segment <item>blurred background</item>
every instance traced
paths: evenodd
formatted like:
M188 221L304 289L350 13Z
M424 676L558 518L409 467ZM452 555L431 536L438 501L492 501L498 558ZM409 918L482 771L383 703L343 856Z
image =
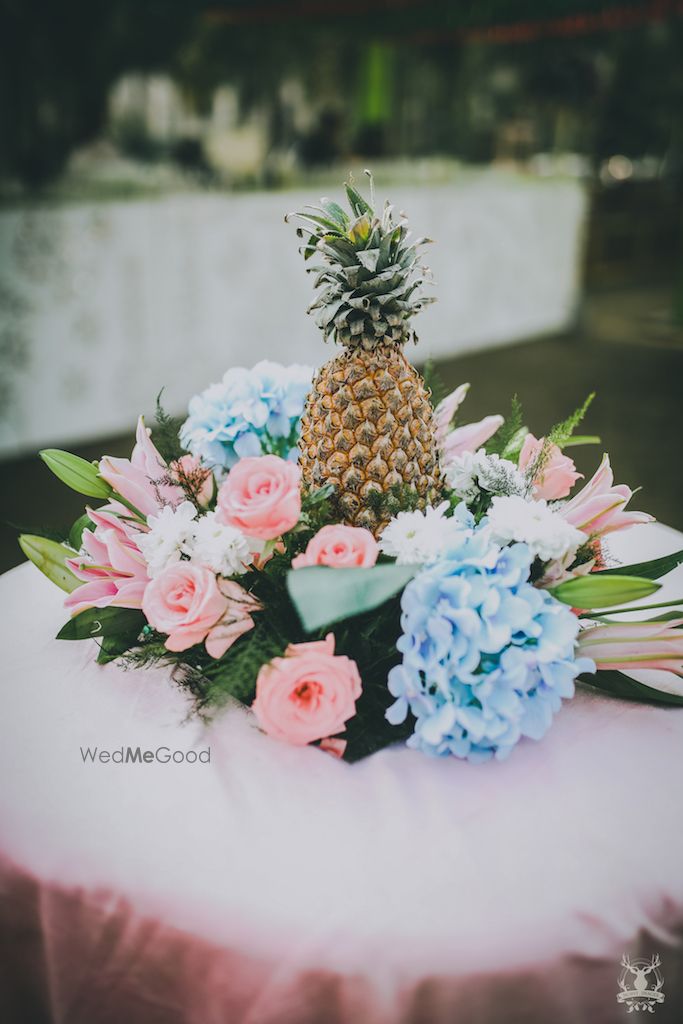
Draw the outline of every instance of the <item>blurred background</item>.
M38 447L66 447L89 458L130 452L132 428L140 411L153 418L155 396L163 385L167 410L181 415L190 397L235 364L250 365L263 358L319 364L330 357L305 309L312 297L293 231L282 215L324 194L337 198L349 172L363 188L363 167L373 167L378 194L406 210L417 232L437 240L430 253L439 302L421 313L414 362L434 359L447 387L471 380L466 419L506 410L515 391L524 404L528 426L538 435L597 390L587 429L601 435L619 481L644 487L634 504L683 529L683 489L680 455L683 368L683 2L679 0L448 2L444 0L218 0L209 4L164 0L65 0L60 4L3 0L0 51L0 452L5 493L0 570L21 561L13 527L61 526L78 516L82 499L64 490L35 457ZM600 449L579 448L578 467L589 474L598 465Z

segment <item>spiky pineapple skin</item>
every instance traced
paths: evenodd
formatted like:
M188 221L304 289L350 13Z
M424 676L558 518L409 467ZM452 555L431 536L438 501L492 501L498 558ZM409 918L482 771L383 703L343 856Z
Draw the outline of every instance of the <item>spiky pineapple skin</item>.
M437 500L440 484L437 450L434 435L433 414L429 394L420 375L407 359L400 344L385 342L366 348L360 346L345 350L321 368L314 381L302 419L299 458L304 483L310 487L334 484L338 511L344 523L369 529L377 536L388 522L388 516L367 505L370 491L388 492L395 486L412 488L418 493L420 507Z

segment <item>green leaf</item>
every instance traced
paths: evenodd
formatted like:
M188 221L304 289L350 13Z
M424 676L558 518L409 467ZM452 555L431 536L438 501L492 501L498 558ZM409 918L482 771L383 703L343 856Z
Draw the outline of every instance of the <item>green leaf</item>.
M518 446L520 451L527 431L523 424L523 414L521 402L515 394L511 401L510 413L501 426L486 443L485 448L487 454L497 454L501 456L509 457Z
M55 584L69 594L81 584L81 582L66 565L66 560L75 557L76 552L65 546L52 540L34 535L23 534L18 538L21 549L28 559Z
M644 577L648 579L658 579L683 563L683 548L673 554L635 564L600 570L594 575L602 576L609 575L622 575Z
M571 439L576 428L583 419L588 409L595 397L595 392L591 392L588 396L582 406L577 409L568 417L563 421L555 425L548 434L547 440L549 444L554 444L561 448L565 447Z
M594 674L578 676L580 681L611 695L619 698L641 702L680 706L683 705L683 695L676 694L656 689L638 681L616 670L601 670Z
M371 207L358 191L350 183L345 183L345 189L349 203L356 217L362 216L364 214L368 214L372 217L373 211Z
M132 648L136 646L137 638L123 635L116 635L102 638L98 655L96 660L98 664L106 664L115 660Z
M85 529L94 529L95 525L89 517L87 513L85 513L75 521L69 533L68 538L69 546L73 548L76 552L80 550L82 542L82 535Z
M118 608L109 606L102 608L89 608L72 618L65 624L57 635L57 639L66 640L81 640L93 637L126 636L136 640L146 622L144 614L136 609Z
M324 198L320 201L322 206L328 214L339 226L345 230L348 228L349 219L347 214L345 212L337 203L326 198Z
M601 444L601 438L596 435L574 435L565 443L564 447L571 447L595 444Z
M288 591L306 631L313 632L338 621L352 617L379 607L402 590L418 570L417 566L380 565L370 568L357 568L347 569L316 566L293 570L288 573L287 580Z
M640 577L625 575L614 576L601 573L594 573L587 576L573 578L549 590L555 598L575 608L588 609L607 607L640 599L654 593L661 585Z
M65 484L79 493L90 497L106 499L112 495L112 489L106 481L100 477L98 466L70 453L55 449L45 449L39 453L41 458L52 472Z

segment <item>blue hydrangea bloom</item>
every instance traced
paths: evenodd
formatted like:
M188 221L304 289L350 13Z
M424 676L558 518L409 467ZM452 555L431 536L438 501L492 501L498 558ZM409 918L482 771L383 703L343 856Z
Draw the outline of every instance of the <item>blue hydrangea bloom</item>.
M187 419L181 428L180 441L185 448L213 468L227 470L243 457L272 453L296 460L300 420L313 375L312 367L294 364L286 367L270 361L261 361L250 370L239 367L228 370L222 379L191 399Z
M579 622L569 608L528 582L532 557L524 543L498 548L481 529L457 535L446 559L422 570L405 588L402 599L402 634L396 646L404 658L389 674L389 690L396 699L385 715L391 724L403 723L410 708L416 719L414 732L407 745L433 755L454 755L474 762L494 757L504 759L523 735L537 740L545 734L564 698L573 697L576 675L593 668L591 661L573 657Z

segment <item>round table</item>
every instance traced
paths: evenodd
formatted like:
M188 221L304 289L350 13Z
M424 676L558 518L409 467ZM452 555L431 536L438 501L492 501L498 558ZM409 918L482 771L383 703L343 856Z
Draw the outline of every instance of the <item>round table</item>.
M448 1024L615 1022L627 1020L628 1007L617 1000L621 956L660 955L665 1001L657 1005L655 1021L679 1021L683 1013L683 712L606 698L587 688L566 704L543 742L523 741L507 762L473 765L393 747L351 767L311 748L292 748L262 736L240 708L224 712L208 726L188 717L188 700L162 670L138 672L93 663L93 644L52 640L63 621L62 594L26 564L1 578L3 674L0 725L0 1020L5 1024L48 1021L60 1024ZM656 556L682 547L680 534L661 526L638 527L610 543L619 560ZM143 752L205 752L195 761L144 761ZM143 759L116 764L99 756L129 748ZM683 592L683 567L666 580L665 593Z

